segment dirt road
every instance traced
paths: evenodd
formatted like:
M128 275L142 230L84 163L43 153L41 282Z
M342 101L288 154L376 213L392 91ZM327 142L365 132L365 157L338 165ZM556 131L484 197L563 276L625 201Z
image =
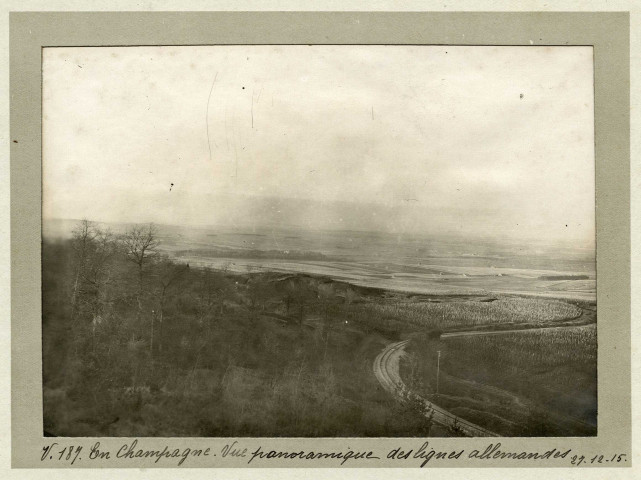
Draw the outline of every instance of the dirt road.
M399 371L400 360L406 353L404 349L409 340L403 340L389 345L376 357L373 367L375 375L383 387L394 396L400 396L402 392L407 392L407 388L401 379ZM463 433L468 436L477 437L498 436L497 434L465 420L437 406L414 393L409 392L420 399L433 409L435 422L446 427L451 427L455 422ZM514 333L524 333L545 330L552 330L565 328L569 326L580 327L586 327L591 324L552 326L547 327L524 329L496 330L479 330L448 332L442 334L440 338L483 335L496 335Z
M463 331L445 332L439 337L443 339L447 338L467 336L486 335L497 335L515 333L520 333L535 332L564 329L569 327L578 328L583 328L593 324L585 323L587 324L555 326L548 326L536 328L530 328L498 330L479 330Z
M399 366L400 358L406 354L404 348L410 340L405 340L388 345L376 358L373 366L375 375L383 387L393 395L398 396L406 389L399 374ZM451 427L456 423L462 433L471 437L482 437L497 436L497 434L465 420L433 404L413 393L411 393L419 398L434 411L433 421L446 427Z

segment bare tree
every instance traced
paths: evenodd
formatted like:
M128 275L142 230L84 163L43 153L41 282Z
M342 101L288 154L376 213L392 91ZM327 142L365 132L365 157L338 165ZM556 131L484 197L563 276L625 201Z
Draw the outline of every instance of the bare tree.
M78 310L79 297L81 282L86 270L89 253L92 247L93 242L96 236L95 224L86 219L82 219L72 232L72 245L75 256L75 266L74 281L71 301L72 307L71 316L73 322Z
M91 327L91 349L95 354L97 327L107 315L108 297L108 288L111 276L111 262L117 247L112 234L107 230L103 230L94 223L84 219L73 229L72 245L75 256L75 266L72 293L72 306L71 317L77 335L87 327ZM79 325L75 322L81 317L89 322Z
M126 232L122 239L123 244L127 258L136 265L138 272L138 294L137 298L139 309L139 316L142 309L142 299L144 291L144 270L147 264L157 256L158 252L157 250L160 243L157 237L157 228L151 223L146 226L135 225Z
M92 247L83 276L84 289L89 290L91 294L88 299L88 303L92 319L92 351L95 352L95 339L97 326L107 317L109 304L108 288L111 283L111 267L110 263L117 249L113 234L108 230L103 230L96 228Z

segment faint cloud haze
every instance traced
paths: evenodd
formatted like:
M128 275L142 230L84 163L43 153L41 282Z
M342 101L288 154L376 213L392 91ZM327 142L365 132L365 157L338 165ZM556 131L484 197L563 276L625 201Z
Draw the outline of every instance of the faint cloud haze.
M547 240L593 246L595 237L592 48L586 47L305 46L206 46L181 47L56 48L43 50L43 214L45 218L85 218L121 222L153 222L190 225L295 226L307 228L349 229Z

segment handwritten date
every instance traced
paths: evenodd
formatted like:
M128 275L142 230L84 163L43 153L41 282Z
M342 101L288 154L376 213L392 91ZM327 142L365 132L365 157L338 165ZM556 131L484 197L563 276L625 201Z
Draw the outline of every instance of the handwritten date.
M571 465L578 466L584 464L595 464L616 463L627 462L626 454L615 454L609 457L602 455L596 455L590 458L587 458L583 455L575 455L571 457Z

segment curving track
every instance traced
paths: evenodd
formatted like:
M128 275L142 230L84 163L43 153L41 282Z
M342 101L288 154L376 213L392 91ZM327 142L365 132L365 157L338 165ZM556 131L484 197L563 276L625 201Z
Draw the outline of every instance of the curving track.
M375 375L383 387L394 396L400 396L401 392L406 388L402 381L399 372L399 362L401 357L405 355L404 347L410 340L405 340L388 345L376 358L373 366ZM434 412L433 421L446 427L452 426L455 421L462 432L466 435L472 437L493 437L498 436L497 434L465 420L441 408L426 400L420 397Z

